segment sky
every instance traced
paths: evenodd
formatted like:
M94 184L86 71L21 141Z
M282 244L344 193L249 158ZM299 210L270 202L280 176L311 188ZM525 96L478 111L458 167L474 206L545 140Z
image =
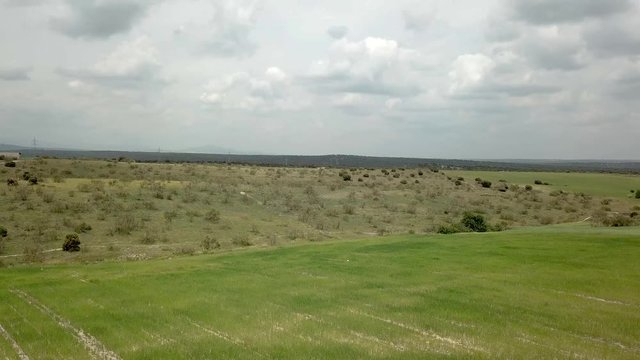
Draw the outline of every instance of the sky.
M640 159L640 0L500 0L364 1L340 0L0 0L0 143L30 145L35 137L39 146L90 149L259 153L264 154L346 154L435 158L500 159Z

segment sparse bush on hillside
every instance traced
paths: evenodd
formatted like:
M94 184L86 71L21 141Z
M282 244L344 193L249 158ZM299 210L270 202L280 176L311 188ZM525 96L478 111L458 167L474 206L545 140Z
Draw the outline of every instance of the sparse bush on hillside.
M23 180L27 181L31 178L31 174L27 171L25 171L24 173L23 171L22 178Z
M201 246L204 251L209 251L213 249L219 249L221 246L219 242L216 238L210 236L206 236L203 240L202 239Z
M640 190L636 190L635 194L635 198L638 199L640 199Z
M463 226L471 231L476 232L485 232L489 229L486 221L482 215L471 213L465 213L461 222Z
M525 188L526 191L530 191L534 188L530 185L526 185Z
M450 224L448 225L442 225L438 228L437 233L442 234L453 234L463 232L466 230L459 224Z
M491 188L492 184L492 182L487 180L484 180L480 182L480 185L484 188Z
M205 215L205 219L210 222L215 223L217 223L220 219L220 213L218 210L214 209L210 209Z
M17 180L13 179L7 179L7 185L10 186L18 186L18 184L19 184Z
M0 238L4 238L8 236L8 232L7 229L2 226L0 226Z
M85 222L81 222L83 223L78 224L74 227L74 231L77 233L85 233L92 230L92 227L88 224Z
M80 242L78 234L72 233L74 234L70 234L66 235L65 242L63 243L62 250L68 252L73 252L80 251L80 246L81 242Z
M133 215L129 214L125 214L117 218L114 225L113 232L123 235L128 235L138 227L138 223Z
M544 183L540 180L534 180L534 184L538 185L542 185Z
M14 168L16 167L16 163L13 161L8 161L10 162L5 162L5 167Z

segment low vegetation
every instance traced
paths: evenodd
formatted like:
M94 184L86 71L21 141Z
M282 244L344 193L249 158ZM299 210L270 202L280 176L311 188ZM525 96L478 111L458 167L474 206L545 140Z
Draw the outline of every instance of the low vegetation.
M16 161L16 168L0 168L0 176L7 180L7 186L0 186L0 221L11 235L4 240L4 265L28 262L30 257L45 262L91 261L110 259L135 260L203 252L219 252L235 248L398 234L473 231L459 221L468 213L483 216L489 231L521 227L587 221L598 226L633 225L640 219L631 215L638 202L629 190L640 187L640 177L612 175L526 173L462 173L429 168L419 169L395 168L381 169L280 168L216 164L149 164L121 161L37 159ZM74 255L57 251L64 236L72 231L82 236L82 249ZM623 184L624 197L596 195L617 184ZM579 188L586 178L590 185L589 192L572 192L572 186ZM203 240L207 237L217 240L217 245L208 246ZM532 185L535 179L554 184L549 186ZM40 251L39 256L25 256Z

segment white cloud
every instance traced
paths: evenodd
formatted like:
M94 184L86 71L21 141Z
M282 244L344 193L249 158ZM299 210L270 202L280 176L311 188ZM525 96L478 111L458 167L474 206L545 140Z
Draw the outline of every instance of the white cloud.
M262 76L255 77L246 72L240 72L224 77L211 80L205 87L205 91L200 95L200 101L205 104L223 109L233 110L264 111L297 109L300 104L296 104L291 87L290 77L283 71L276 67L269 67Z
M451 94L463 91L478 85L491 73L496 66L495 61L483 54L467 54L459 56L453 63L451 71L449 72L449 76L451 83L449 90Z
M308 79L309 86L318 91L331 93L342 92L379 94L394 94L409 96L419 92L419 88L414 81L414 68L420 60L420 54L417 50L401 47L397 41L382 38L368 37L360 41L351 41L344 38L334 42L330 50L330 57L313 63L311 67Z
M115 50L99 61L92 67L87 69L75 70L64 69L60 70L61 74L78 79L82 79L83 82L94 82L102 85L132 87L138 86L148 83L160 83L164 82L158 77L161 69L161 64L158 58L158 51L147 36L141 36L132 40L121 43Z

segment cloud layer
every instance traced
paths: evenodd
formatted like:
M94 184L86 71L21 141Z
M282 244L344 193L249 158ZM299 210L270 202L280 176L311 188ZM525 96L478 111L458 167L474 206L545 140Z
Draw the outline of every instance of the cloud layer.
M5 34L0 54L0 142L24 143L36 135L59 145L72 146L79 130L89 147L178 150L210 145L264 153L346 153L430 157L501 158L640 158L636 144L640 131L640 4L634 0L491 0L480 3L471 0L426 2L373 0L365 7L354 1L326 1L321 5L298 1L230 0L3 0L0 18Z

